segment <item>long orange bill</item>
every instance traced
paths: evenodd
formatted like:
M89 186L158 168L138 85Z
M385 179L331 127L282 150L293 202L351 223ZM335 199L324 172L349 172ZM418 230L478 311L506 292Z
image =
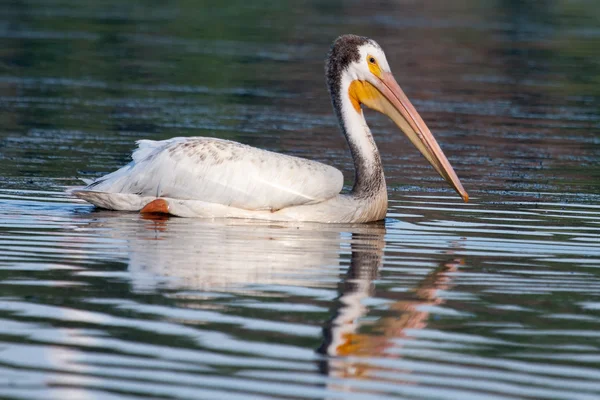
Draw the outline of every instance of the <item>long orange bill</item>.
M412 104L399 86L391 73L383 71L374 86L382 96L370 96L364 104L389 116L408 137L441 176L455 189L466 203L469 197L456 174L434 137Z

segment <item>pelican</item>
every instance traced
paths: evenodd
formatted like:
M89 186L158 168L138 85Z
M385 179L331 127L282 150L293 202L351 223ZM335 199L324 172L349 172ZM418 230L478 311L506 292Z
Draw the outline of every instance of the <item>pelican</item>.
M343 175L338 169L315 161L276 153L221 139L202 137L178 137L162 141L140 140L129 164L94 181L85 181L89 185L73 192L76 196L102 208L150 213L158 212L182 217L259 219L281 221L336 223L364 223L384 219L388 203L387 190L380 155L363 113L362 105L388 115L406 135L440 175L468 202L468 195L447 159L425 123L394 79L382 48L372 39L351 35L343 35L336 39L331 47L326 64L326 79L334 110L354 161L355 181L350 193L342 193Z

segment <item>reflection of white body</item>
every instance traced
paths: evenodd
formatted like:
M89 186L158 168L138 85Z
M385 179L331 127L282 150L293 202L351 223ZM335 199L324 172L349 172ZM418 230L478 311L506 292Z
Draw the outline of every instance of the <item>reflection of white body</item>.
M376 357L398 357L399 339L407 339L407 330L417 330L427 327L430 316L427 306L436 306L443 303L437 291L449 289L453 273L462 261L449 254L449 261L442 263L416 284L409 295L404 290L387 297L386 314L380 318L366 318L372 310L366 301L373 296L374 284L382 264L385 244L385 227L381 224L340 225L232 220L201 220L174 218L162 220L147 220L105 213L97 213L95 223L102 227L97 233L105 232L125 244L129 273L134 291L152 291L156 289L175 289L185 298L187 289L190 296L213 296L217 293L250 292L257 294L268 290L267 297L283 296L284 302L294 304L293 297L323 295L314 288L325 288L328 297L337 289L338 294L328 322L324 324L323 339L319 351L324 354L319 366L328 376L338 378L373 378L382 368L372 361ZM354 391L357 387L340 385L341 380L335 379L325 384L333 391Z
M346 223L375 221L385 218L387 207L387 191L380 156L374 140L365 120L361 106L365 105L386 114L398 125L438 172L449 182L466 201L468 196L432 134L392 76L386 57L379 45L369 39L346 34L336 40L330 52L327 65L327 81L334 108L354 159L356 175L353 190L348 194L339 194L343 184L343 176L339 170L317 162L261 150L234 142L211 138L178 138L162 141L141 140L130 164L89 184L85 189L74 191L75 195L103 208L134 211L167 213L180 216L247 218L286 221L304 221Z
M176 223L183 220L169 220L163 231L158 221L156 236L146 240L140 240L139 237L128 239L129 267L134 286L141 289L158 284L174 288L186 288L205 291L222 291L250 285L270 285L321 286L338 278L339 272L338 267L341 236L338 230L314 230L294 227L257 225L208 223L196 224Z
M107 215L96 222L113 238L124 242L133 286L140 290L160 287L181 288L205 291L223 291L255 285L284 285L308 287L336 287L340 272L340 254L349 248L351 234L358 232L369 234L383 231L383 226L357 225L329 225L305 223L261 223L257 221L229 220L201 221L173 218L166 220L134 220Z

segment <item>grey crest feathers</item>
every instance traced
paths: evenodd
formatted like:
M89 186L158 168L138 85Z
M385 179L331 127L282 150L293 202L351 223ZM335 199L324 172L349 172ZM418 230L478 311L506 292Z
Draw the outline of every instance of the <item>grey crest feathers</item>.
M328 54L326 62L326 80L329 91L336 110L339 108L336 103L340 101L339 94L341 82L341 77L344 70L353 62L359 61L360 56L359 47L371 40L367 38L350 34L346 34L337 38L332 45Z
M339 94L341 82L341 76L351 63L359 61L360 57L359 47L367 43L377 47L380 47L376 42L368 38L350 34L346 34L338 37L332 45L328 54L326 62L326 79L328 88L336 109L336 102L339 102Z

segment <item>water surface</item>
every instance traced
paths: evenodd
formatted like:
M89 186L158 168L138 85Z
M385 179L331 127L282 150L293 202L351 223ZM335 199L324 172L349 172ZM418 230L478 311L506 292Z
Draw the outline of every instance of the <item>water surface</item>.
M593 1L492 1L372 3L331 1L230 3L141 1L88 4L70 0L14 1L0 3L0 397L11 399L389 399L595 399L600 397L600 222L600 15ZM473 200L465 205L386 118L366 112L385 164L390 203L386 220L377 224L339 226L143 217L137 214L102 211L69 196L66 190L126 164L138 138L162 139L177 136L215 136L325 162L344 170L347 189L352 185L352 163L332 113L323 76L323 60L335 36L350 32L369 36L381 43L398 81L438 139Z

